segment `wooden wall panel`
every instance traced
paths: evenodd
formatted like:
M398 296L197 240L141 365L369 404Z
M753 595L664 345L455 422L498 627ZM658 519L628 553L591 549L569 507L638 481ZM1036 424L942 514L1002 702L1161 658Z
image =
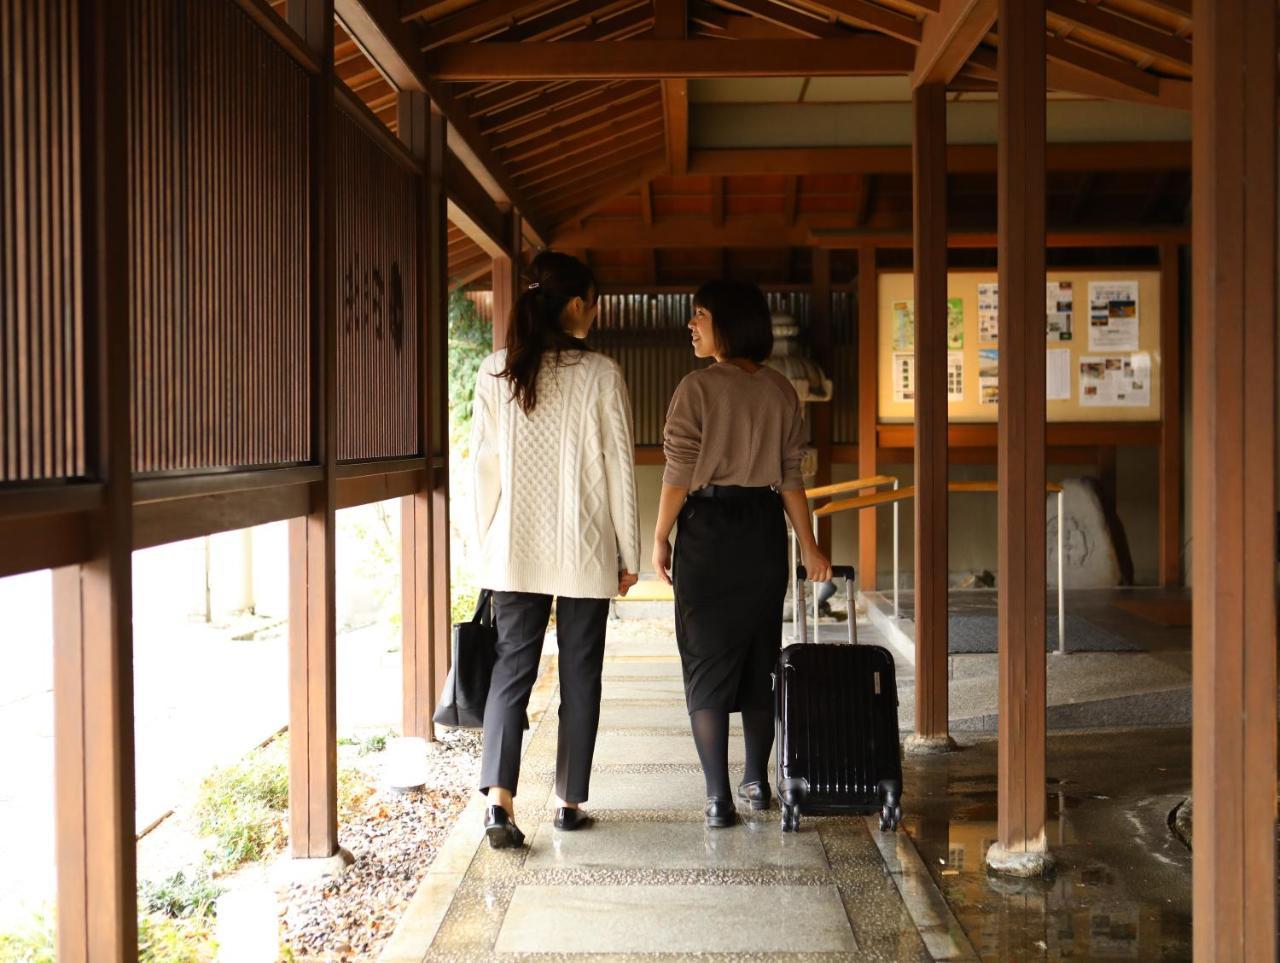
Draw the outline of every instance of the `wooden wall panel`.
M0 0L0 175L0 483L84 476L86 470L84 410L80 159L77 3L72 0Z
M829 376L833 379L832 420L833 443L839 445L852 445L858 442L857 320L858 316L856 294L848 291L834 291L832 295L831 320L832 325L833 363Z
M129 19L129 66L123 81L128 100L128 135L133 156L131 220L134 383L132 405L135 473L150 473L307 462L312 457L310 368L313 349L308 328L307 248L308 222L307 148L309 132L308 75L285 50L230 0L130 0L125 10Z
M339 111L335 132L337 174L338 460L373 459L419 454L417 387L418 367L418 226L418 178L343 109Z

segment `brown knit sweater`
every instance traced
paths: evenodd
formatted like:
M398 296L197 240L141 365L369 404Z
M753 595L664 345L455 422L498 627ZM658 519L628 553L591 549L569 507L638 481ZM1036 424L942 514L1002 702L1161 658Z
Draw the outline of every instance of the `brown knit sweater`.
M779 372L764 366L752 374L732 363L717 363L689 374L679 384L670 403L664 431L665 483L694 490L710 485L771 486L781 491L803 489L801 466L805 444L803 408L793 387Z

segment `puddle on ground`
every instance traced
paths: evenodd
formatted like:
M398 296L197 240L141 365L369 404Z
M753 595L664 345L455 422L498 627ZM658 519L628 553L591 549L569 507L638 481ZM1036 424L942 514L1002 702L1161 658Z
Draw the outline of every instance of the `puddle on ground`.
M1057 791L1059 780L1046 795L1046 837L1058 865L1049 879L1022 880L988 874L984 854L997 839L996 791L972 783L947 786L945 806L931 805L907 816L905 825L960 922L983 959L1072 959L1091 960L1190 959L1189 871L1184 878L1175 872L1155 882L1133 868L1142 855L1130 812L1101 795ZM949 812L949 818L930 818L929 810ZM1124 875L1112 867L1126 867Z

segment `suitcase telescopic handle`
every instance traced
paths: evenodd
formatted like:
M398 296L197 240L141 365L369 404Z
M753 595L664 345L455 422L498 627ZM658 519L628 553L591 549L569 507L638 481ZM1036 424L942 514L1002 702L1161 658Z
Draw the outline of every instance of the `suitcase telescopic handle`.
M833 579L844 579L849 582L853 582L856 577L855 567L850 565L832 565L832 571ZM798 565L796 571L796 576L798 580L803 581L807 580L807 571L804 565Z

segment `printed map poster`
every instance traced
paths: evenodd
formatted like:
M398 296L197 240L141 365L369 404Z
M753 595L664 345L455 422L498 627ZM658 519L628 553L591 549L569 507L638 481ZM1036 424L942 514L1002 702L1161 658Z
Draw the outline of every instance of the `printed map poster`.
M893 349L898 352L909 351L913 350L915 329L914 306L913 300L902 300L892 302L893 332Z
M952 350L963 348L964 338L964 307L962 298L947 298L947 347Z
M978 380L979 384L979 403L985 405L991 405L998 404L999 400L998 378L999 372L999 349L981 348L979 352Z
M1084 356L1079 360L1080 403L1085 406L1106 407L1146 407L1151 402L1151 356L1146 351L1131 355L1111 356Z
M1089 283L1089 350L1097 352L1122 351L1136 351L1139 347L1139 326L1138 281L1105 281Z
M978 315L979 329L978 342L983 343L994 343L998 341L998 283L979 283L978 288Z
M1046 327L1048 341L1072 341L1073 298L1073 286L1071 281L1051 281L1046 284Z
M947 387L949 403L963 401L964 395L963 379L964 369L964 351L947 351Z
M915 363L914 354L910 353L895 352L892 357L892 374L894 402L914 402Z

